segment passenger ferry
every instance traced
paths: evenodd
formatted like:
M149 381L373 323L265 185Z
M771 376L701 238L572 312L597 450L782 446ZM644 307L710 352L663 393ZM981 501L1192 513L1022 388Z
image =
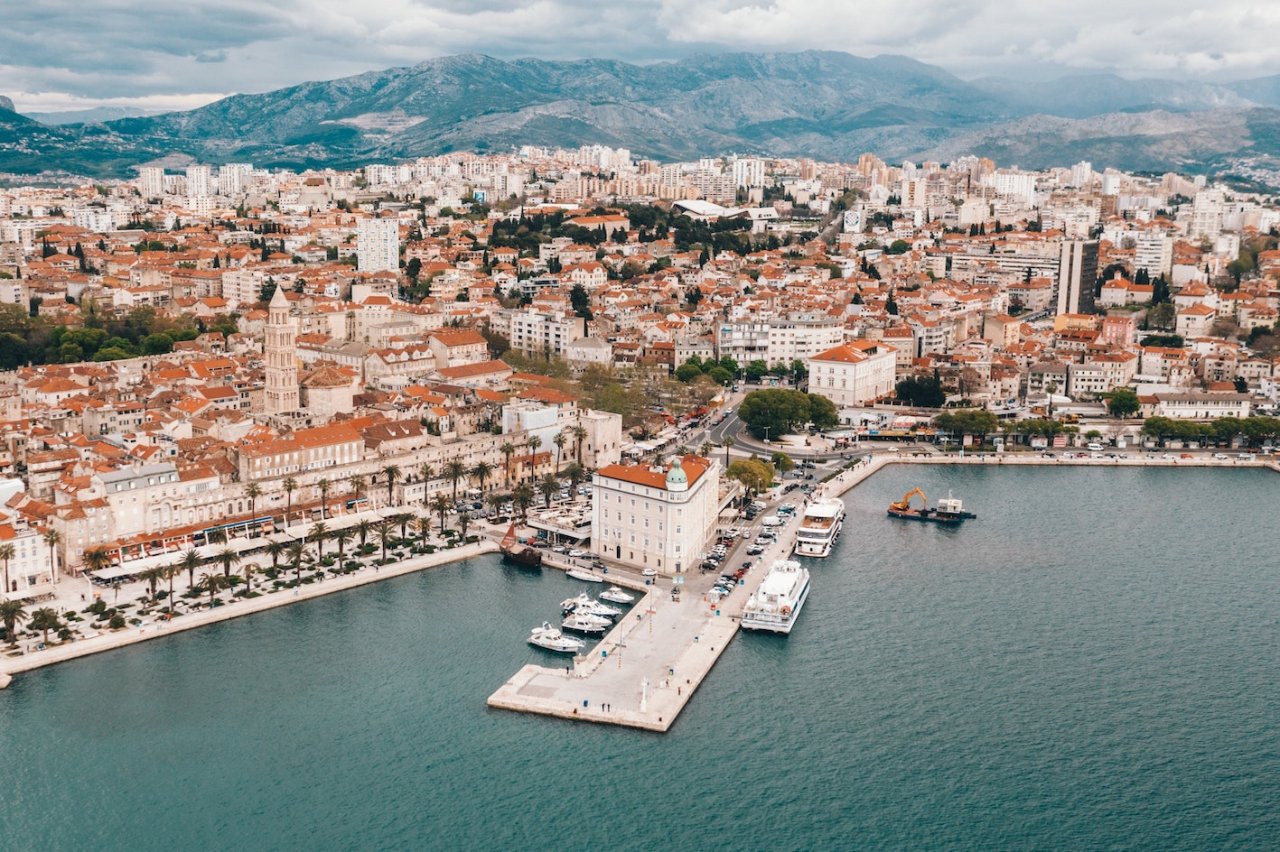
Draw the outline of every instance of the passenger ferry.
M842 500L835 498L820 498L812 503L805 511L802 522L797 534L794 550L796 555L818 558L824 558L829 555L841 531L845 514L845 506Z
M789 634L807 598L810 585L810 572L794 560L778 560L745 605L741 619L741 626L746 629Z

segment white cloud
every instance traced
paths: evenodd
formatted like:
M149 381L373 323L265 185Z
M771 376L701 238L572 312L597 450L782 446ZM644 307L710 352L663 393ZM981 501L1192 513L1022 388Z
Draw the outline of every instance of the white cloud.
M1210 7L1201 0L1079 0L1070 4L1040 0L899 0L893 3L846 0L388 0L360 3L344 0L186 0L159 10L148 0L117 0L86 15L82 0L43 0L6 9L4 65L0 65L0 93L12 95L21 109L53 109L59 103L92 104L150 99L178 106L218 92L261 91L315 79L327 79L459 52L481 52L500 57L668 59L699 51L832 49L864 55L900 53L965 75L1108 69L1132 76L1244 77L1280 72L1280 54L1272 47L1280 33L1280 3L1220 0Z

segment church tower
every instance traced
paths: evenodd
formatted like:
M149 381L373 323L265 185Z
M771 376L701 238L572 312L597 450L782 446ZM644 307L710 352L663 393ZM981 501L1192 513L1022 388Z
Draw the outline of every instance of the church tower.
M278 286L269 304L269 315L265 330L265 413L272 414L296 411L300 408L298 371L295 352L296 342L296 333L290 313L290 306L282 288Z

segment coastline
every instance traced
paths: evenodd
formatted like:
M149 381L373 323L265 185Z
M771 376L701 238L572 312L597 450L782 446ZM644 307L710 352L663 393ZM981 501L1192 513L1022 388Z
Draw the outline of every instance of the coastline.
M15 657L0 655L0 689L6 687L12 675L120 648L231 619L280 607L498 551L498 546L487 538L479 542L402 561L396 564L340 576L294 589L292 594L286 591L275 592L247 600L238 600L213 609L183 615L163 626L145 625L140 628L130 627Z

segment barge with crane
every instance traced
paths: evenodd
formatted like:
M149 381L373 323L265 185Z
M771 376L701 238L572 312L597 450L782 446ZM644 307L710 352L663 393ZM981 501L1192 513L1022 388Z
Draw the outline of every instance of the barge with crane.
M929 508L925 492L917 487L907 492L900 501L890 503L887 511L888 515L900 519L922 521L950 525L958 525L965 520L977 518L975 513L964 510L962 500L953 496L949 492L947 497L939 500L935 508ZM919 496L921 505L917 508L912 505L912 499Z

